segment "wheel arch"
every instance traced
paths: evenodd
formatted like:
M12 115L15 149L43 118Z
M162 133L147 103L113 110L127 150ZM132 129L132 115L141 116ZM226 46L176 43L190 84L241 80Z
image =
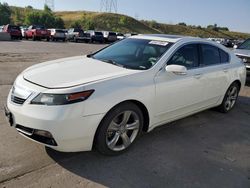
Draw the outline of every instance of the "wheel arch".
M92 148L94 148L96 142L96 138L98 130L103 121L107 114L119 105L126 103L133 103L137 106L138 106L140 110L141 110L143 115L144 121L142 129L143 132L147 132L149 127L149 121L150 121L148 109L146 107L143 103L137 100L127 100L123 101L119 103L114 106L104 115L97 128L95 133L93 143Z
M239 87L239 91L241 89L242 85L240 80L238 79L236 80L235 80L231 83L229 87L233 84L236 83Z

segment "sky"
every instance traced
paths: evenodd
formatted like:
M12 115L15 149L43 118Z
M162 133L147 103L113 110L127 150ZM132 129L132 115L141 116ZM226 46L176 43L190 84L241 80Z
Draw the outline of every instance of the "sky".
M176 24L182 22L184 22L189 25L196 25L207 26L215 23L219 26L228 27L230 30L250 33L250 0L118 0L118 13L125 14L140 19L151 20L155 20L162 23ZM70 11L79 10L100 11L101 0L55 0L55 11L69 10ZM35 8L42 9L44 5L45 0L0 0L1 3L6 2L11 5L24 7L30 5Z

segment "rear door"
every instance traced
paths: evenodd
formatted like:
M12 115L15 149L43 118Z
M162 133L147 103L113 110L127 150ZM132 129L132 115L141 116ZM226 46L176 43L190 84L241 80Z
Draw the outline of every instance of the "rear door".
M217 103L224 94L227 89L230 80L228 70L229 72L229 57L228 53L221 49L215 46L208 44L200 44L201 60L200 69L202 69L202 73L205 80L205 98L204 105L209 106Z

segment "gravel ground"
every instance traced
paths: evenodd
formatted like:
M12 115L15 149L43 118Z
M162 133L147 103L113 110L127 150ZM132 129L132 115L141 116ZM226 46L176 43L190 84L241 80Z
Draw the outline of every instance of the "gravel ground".
M197 188L204 187L233 188L237 187L250 188L250 78L240 96L236 108L228 114L221 114L211 109L158 128L148 134L143 135L133 147L126 153L120 156L112 157L105 157L96 152L64 153L57 152L28 140L19 135L14 129L8 126L3 115L2 107L6 100L7 94L17 75L28 66L41 62L54 59L84 54L100 49L104 45L77 43L64 43L23 41L19 42L0 42L0 158L0 187L101 187L105 186L112 187L184 187Z

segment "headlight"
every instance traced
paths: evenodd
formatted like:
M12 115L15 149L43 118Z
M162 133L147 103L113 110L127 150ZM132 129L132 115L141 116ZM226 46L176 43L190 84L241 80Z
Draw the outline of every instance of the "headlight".
M81 102L87 99L91 96L94 91L95 90L90 90L86 91L80 92L68 94L51 94L41 93L37 96L31 101L31 104L44 105L65 105L74 103Z

